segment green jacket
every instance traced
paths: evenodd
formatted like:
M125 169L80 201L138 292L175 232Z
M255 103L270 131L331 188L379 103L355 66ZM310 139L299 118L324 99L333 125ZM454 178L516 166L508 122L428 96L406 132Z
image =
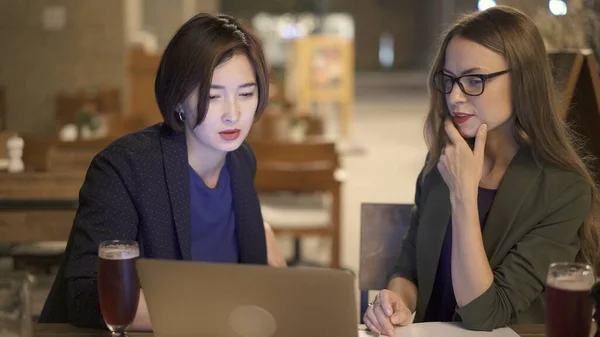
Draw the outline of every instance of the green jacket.
M484 247L494 276L493 284L480 296L461 308L456 309L455 320L461 320L467 329L480 330L490 330L511 323L543 323L545 319L545 280L550 263L560 261L574 261L580 249L579 232L591 206L592 188L583 178L575 173L538 164L529 149L521 149L513 159L499 187L492 205L482 234ZM394 275L406 278L414 282L418 290L415 322L422 321L431 295L446 230L451 214L449 191L438 170L435 168L427 174L421 173L417 181L414 209L410 227L403 243L402 251Z

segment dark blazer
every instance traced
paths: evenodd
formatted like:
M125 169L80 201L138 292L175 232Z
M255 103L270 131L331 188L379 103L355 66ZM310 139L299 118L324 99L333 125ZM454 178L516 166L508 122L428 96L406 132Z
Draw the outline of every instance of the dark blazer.
M536 162L530 149L524 148L514 157L500 185L490 210L487 222L482 234L484 247L494 276L493 284L480 296L456 311L454 320L461 320L467 329L490 330L508 323L543 323L545 319L545 300L544 295L546 275L550 263L560 261L574 261L580 249L579 232L591 206L592 194L591 186L580 176L575 173L542 165ZM425 175L421 172L417 184L414 209L410 227L403 244L402 252L394 274L413 281L418 290L415 322L422 321L431 295L444 238L451 214L449 191L438 170L434 169Z
M185 134L176 133L169 127L161 123L118 139L94 157L89 168L79 195L79 205L66 249L65 260L61 266L39 320L46 323L69 323L81 327L104 328L97 292L97 253L100 242L106 240L137 240L140 246L140 256L148 258L191 260L191 248L189 170ZM267 264L265 232L258 198L253 184L256 171L256 162L252 150L245 142L240 148L228 154L226 159L230 170L232 191L240 258L241 263Z

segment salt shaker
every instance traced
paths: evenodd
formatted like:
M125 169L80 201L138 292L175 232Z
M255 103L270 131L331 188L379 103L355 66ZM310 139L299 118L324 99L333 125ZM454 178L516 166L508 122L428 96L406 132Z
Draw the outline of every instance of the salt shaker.
M14 135L7 140L6 146L8 150L8 155L9 159L8 166L8 171L11 173L16 173L24 171L24 163L22 159L23 154L24 142L23 138Z

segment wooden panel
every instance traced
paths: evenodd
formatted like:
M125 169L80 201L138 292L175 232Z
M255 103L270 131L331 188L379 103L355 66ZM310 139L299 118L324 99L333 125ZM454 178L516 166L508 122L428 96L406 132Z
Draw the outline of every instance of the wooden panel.
M137 125L148 126L160 122L163 120L156 102L154 90L154 86L156 74L160 61L160 54L147 54L142 48L135 48L130 51L128 63L128 72L129 98L130 112L126 118L137 121Z
M334 177L334 168L298 169L272 168L258 167L255 183L257 191L264 192L289 191L300 192L315 192L319 191L328 192L337 184Z
M23 159L26 171L47 171L47 154L50 148L54 145L57 140L47 138L43 138L36 135L21 135L24 140Z
M5 131L0 131L0 159L8 158L8 150L6 145L9 138L16 134L15 132Z
M77 171L72 172L58 173L43 172L37 173L28 172L20 173L12 173L0 172L0 199L7 200L21 199L40 200L48 199L71 200L78 200L78 195L85 176L85 172Z
M6 94L6 90L4 87L0 87L0 131L8 129L7 128L7 109Z
M39 171L60 170L69 167L79 168L86 171L92 157L106 147L109 143L113 141L113 138L106 138L95 140L80 140L72 142L65 142L55 138L48 138L30 135L23 136L25 144L23 159L27 171Z
M0 237L2 242L11 242L16 243L40 241L66 241L70 232L75 214L75 210L52 210L32 211L28 210L26 211L0 211Z
M336 166L338 165L338 157L334 143L330 142L304 142L300 143L288 142L279 142L253 140L248 142L252 148L257 159L258 164L277 163L283 162L294 163L306 163L318 161L326 161L332 163Z
M60 172L61 171L87 171L93 158L97 153L93 151L66 151L54 148L51 148L48 154L48 170Z

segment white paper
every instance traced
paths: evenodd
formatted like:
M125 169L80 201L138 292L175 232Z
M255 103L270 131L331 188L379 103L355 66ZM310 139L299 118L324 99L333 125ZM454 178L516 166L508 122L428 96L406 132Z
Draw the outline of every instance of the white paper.
M511 329L507 327L494 330L491 332L471 331L465 329L458 323L427 322L429 323L417 323L402 327L398 327L395 329L396 333L394 337L467 337L519 337L519 335ZM375 337L379 334L364 330L362 325L359 333L359 337Z

